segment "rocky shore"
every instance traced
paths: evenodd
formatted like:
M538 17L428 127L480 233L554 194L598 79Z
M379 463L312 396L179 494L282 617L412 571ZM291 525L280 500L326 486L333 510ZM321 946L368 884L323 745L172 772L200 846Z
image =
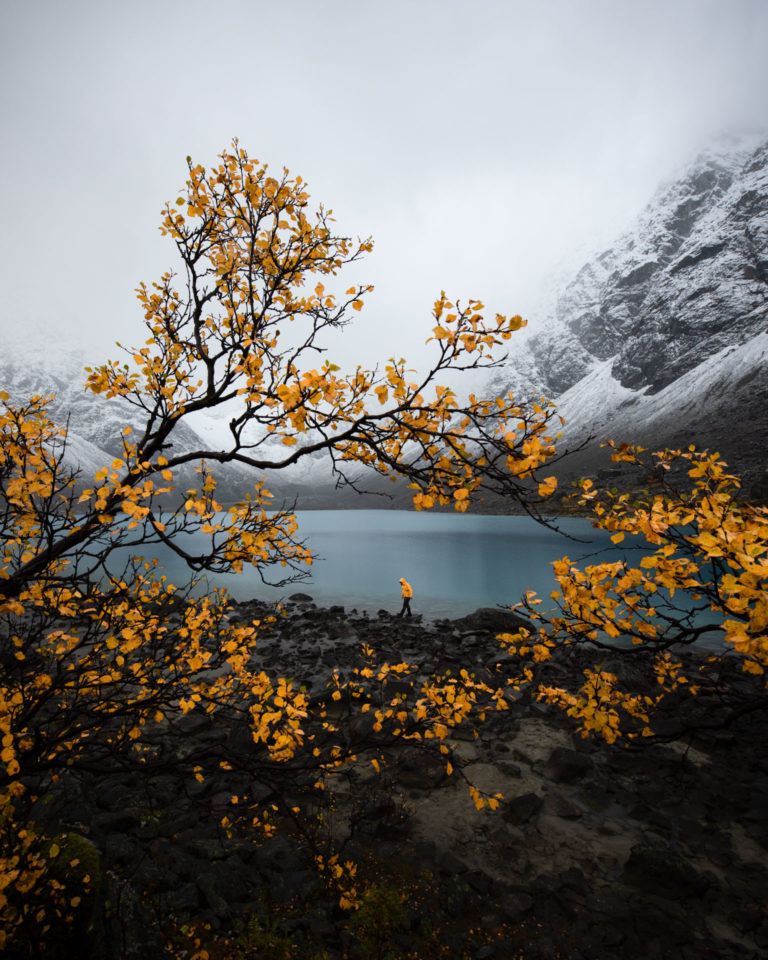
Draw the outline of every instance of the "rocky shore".
M287 822L263 843L226 835L220 825L242 770L187 787L180 798L177 779L159 776L142 783L133 776L80 774L74 799L70 783L63 827L96 857L101 881L74 956L103 960L158 956L169 926L192 920L213 935L239 937L238 957L443 957L591 960L606 958L735 958L753 960L768 955L768 724L761 716L690 741L630 748L580 739L565 715L524 695L480 725L452 731L454 773L448 777L444 758L398 746L378 776L368 762L350 770L328 797L324 823L344 856L355 860L370 892L362 910L350 918L321 884L304 848ZM317 608L308 595L294 594L259 646L264 670L293 677L319 698L332 671L345 675L357 661L361 643L369 644L383 660L419 663L424 674L465 667L481 676L504 657L493 636L509 626L510 614L488 609L456 621L400 620L389 613ZM221 743L239 732L221 729L207 716L182 717L190 744ZM464 779L505 798L496 812L476 810ZM266 611L257 601L238 605L237 615L246 621Z

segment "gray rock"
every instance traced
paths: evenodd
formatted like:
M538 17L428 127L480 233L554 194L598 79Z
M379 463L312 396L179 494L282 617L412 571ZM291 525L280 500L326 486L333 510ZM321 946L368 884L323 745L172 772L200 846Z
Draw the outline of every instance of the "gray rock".
M493 884L492 879L486 874L479 870L472 870L467 872L464 878L471 888L485 896L490 890Z
M308 896L315 887L319 884L317 872L305 869L275 873L269 877L269 895L274 902L280 904L287 904L295 899Z
M588 757L583 754L564 747L557 747L552 752L546 764L547 775L554 781L568 783L581 779L587 775L592 768L592 763Z
M197 884L203 906L209 910L216 916L221 919L228 918L230 911L229 905L217 888L216 880L212 875L210 871L206 870L198 879Z
M201 836L188 840L185 844L187 851L193 856L206 862L210 862L223 859L228 855L221 840L217 838Z
M445 759L417 749L405 750L397 763L396 774L397 781L403 786L423 790L434 788L444 781L447 776Z
M759 340L768 323L768 144L743 141L700 155L679 178L662 186L636 221L612 246L590 259L563 289L549 315L538 319L539 332L522 343L503 369L495 373L489 385L496 393L511 388L516 395L555 398L567 423L563 443L576 437L609 435L660 449L690 443L719 450L759 492L765 468L761 438L765 436L768 414L764 400L765 359L745 370L727 354L753 340L755 357L760 351ZM608 396L605 386L596 388L594 377L602 384L613 384L614 400L598 404L583 403L590 390ZM712 364L708 377L686 376L706 364ZM573 390L578 402L569 411L568 390Z
M530 628L530 623L522 617L508 610L493 608L479 608L471 614L454 622L461 628L467 630L476 629L483 632L514 632L522 627Z
M571 800L563 795L555 793L556 794L548 794L545 800L544 807L547 812L564 819L577 819L583 816L584 810Z
M707 887L707 883L697 873L689 862L678 852L666 844L656 843L650 844L642 843L634 846L624 868L623 879L628 883L646 892L669 898L677 898L702 895Z
M543 798L532 792L515 797L509 800L505 806L502 815L504 820L515 825L520 825L529 822L541 810L543 803Z
M198 884L194 882L188 882L180 886L177 886L169 890L167 894L167 903L170 910L185 915L192 915L200 908L201 904L200 890Z
M491 960L498 956L497 949L495 944L486 944L478 949L475 955L476 960Z
M531 910L534 904L533 900L529 895L519 892L513 892L507 894L501 898L498 905L500 910L507 921L514 923L521 921Z

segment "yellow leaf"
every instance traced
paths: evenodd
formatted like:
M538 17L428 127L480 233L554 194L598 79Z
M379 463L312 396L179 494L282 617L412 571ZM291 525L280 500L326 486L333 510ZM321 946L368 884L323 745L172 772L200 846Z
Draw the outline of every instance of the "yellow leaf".
M549 477L542 480L538 487L539 496L544 497L548 497L557 489L558 482L556 477Z

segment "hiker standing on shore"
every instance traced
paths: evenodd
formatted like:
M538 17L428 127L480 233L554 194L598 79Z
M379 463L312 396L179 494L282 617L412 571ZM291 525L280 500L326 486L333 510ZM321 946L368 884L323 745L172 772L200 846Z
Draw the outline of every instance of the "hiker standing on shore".
M401 617L407 612L408 617L412 616L410 605L410 601L413 596L413 590L410 584L401 577L399 581L401 588L403 603L401 610L398 616Z

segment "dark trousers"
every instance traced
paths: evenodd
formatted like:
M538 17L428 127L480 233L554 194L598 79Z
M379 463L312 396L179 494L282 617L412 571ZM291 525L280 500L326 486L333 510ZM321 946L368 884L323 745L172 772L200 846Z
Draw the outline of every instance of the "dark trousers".
M400 613L397 615L401 617L407 612L407 616L412 616L410 605L410 597L403 597L403 604Z

